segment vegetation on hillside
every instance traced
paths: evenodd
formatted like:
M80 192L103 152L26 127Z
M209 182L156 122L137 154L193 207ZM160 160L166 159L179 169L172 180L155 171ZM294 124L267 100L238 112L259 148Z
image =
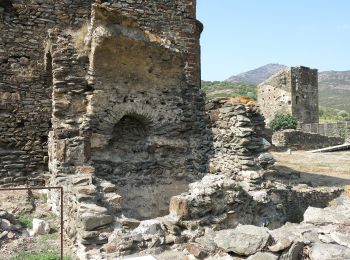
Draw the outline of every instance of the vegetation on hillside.
M327 122L346 121L350 121L350 111L340 110L328 107L320 106L319 109L319 114L320 122Z
M255 100L256 100L256 85L243 83L230 82L222 81L202 81L202 88L205 92L206 93L208 98L211 99L219 97L228 97L247 96Z

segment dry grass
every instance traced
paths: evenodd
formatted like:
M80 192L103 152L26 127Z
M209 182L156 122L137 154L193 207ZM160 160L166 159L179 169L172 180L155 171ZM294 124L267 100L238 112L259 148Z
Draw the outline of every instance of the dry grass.
M310 153L303 151L295 151L291 154L284 152L274 152L273 154L277 162L276 163L277 166L284 166L301 173L301 177L306 181L309 181L318 185L322 185L333 186L331 185L344 186L350 184L350 151L325 153Z
M81 28L76 31L71 32L75 47L80 53L86 52L88 48L86 42L86 36L88 35L89 27L88 23L84 23Z

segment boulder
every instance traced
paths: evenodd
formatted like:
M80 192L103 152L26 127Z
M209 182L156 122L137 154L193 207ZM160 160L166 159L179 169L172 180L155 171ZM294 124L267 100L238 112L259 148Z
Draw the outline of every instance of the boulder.
M335 224L350 225L350 217L345 215L340 212L335 211L328 208L322 209L323 208L308 207L304 214L304 222L318 225Z
M311 260L343 260L349 259L350 253L350 249L346 247L335 244L316 243L312 246L311 251L309 256Z
M260 227L249 225L239 225L236 229L232 229L217 231L215 234L214 241L218 247L223 249L226 252L233 252L239 255L247 256L252 255L266 247L267 244L270 238L270 234L268 233L268 229L264 227Z
M0 225L1 229L7 231L11 231L13 228L13 226L9 220L5 219L0 219Z

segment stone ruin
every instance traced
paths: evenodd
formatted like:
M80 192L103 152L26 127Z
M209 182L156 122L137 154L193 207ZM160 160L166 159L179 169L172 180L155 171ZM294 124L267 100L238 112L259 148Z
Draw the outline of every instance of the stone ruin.
M318 73L317 69L312 69L302 66L298 66L285 69L275 74L265 81L258 85L257 91L258 103L261 110L267 122L270 122L274 118L276 114L283 113L291 114L297 119L299 123L319 123L318 104Z
M282 227L287 222L297 223L303 220L303 214L309 206L323 208L341 193L341 188L313 188L301 183L295 175L286 177L273 168L274 159L268 151L270 145L262 136L264 119L254 102L228 98L208 101L200 89L200 52L199 41L202 25L196 18L196 0L160 1L128 0L110 1L37 1L3 0L0 4L0 57L1 87L0 126L0 184L4 186L27 184L35 185L46 177L47 185L64 187L64 207L65 235L78 259L111 259L126 255L151 252L156 253L169 248L173 250L185 247L188 252L200 258L229 253L248 256L258 253L274 243L269 236L255 251L247 252L227 248L218 241L208 242L207 236L220 237L219 229L229 232L245 225L246 230L274 229ZM59 214L60 195L51 190L49 201L55 211ZM294 239L273 251L277 256L292 249Z

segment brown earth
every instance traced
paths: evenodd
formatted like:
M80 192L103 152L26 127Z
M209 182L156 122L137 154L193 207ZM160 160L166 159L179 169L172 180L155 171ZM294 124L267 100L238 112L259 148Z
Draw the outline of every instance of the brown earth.
M294 151L290 154L287 152L273 152L273 155L276 160L276 167L286 170L287 169L295 172L299 172L303 181L310 182L315 186L343 186L350 185L350 151L323 153L311 153L304 151Z
M51 230L50 234L33 237L28 237L27 228L23 223L21 229L17 231L11 232L10 237L6 236L0 240L0 251L1 259L24 259L27 257L25 256L18 257L25 252L29 253L32 252L36 252L36 253L49 250L52 251L59 252L60 244L60 235L58 231L59 227L59 217L54 214L48 206L46 202L47 197L45 193L34 191L30 194L26 191L0 191L0 209L4 210L14 215L18 221L22 216L31 216L27 218L37 218L45 220L50 224ZM67 248L65 248L65 252L67 252Z

